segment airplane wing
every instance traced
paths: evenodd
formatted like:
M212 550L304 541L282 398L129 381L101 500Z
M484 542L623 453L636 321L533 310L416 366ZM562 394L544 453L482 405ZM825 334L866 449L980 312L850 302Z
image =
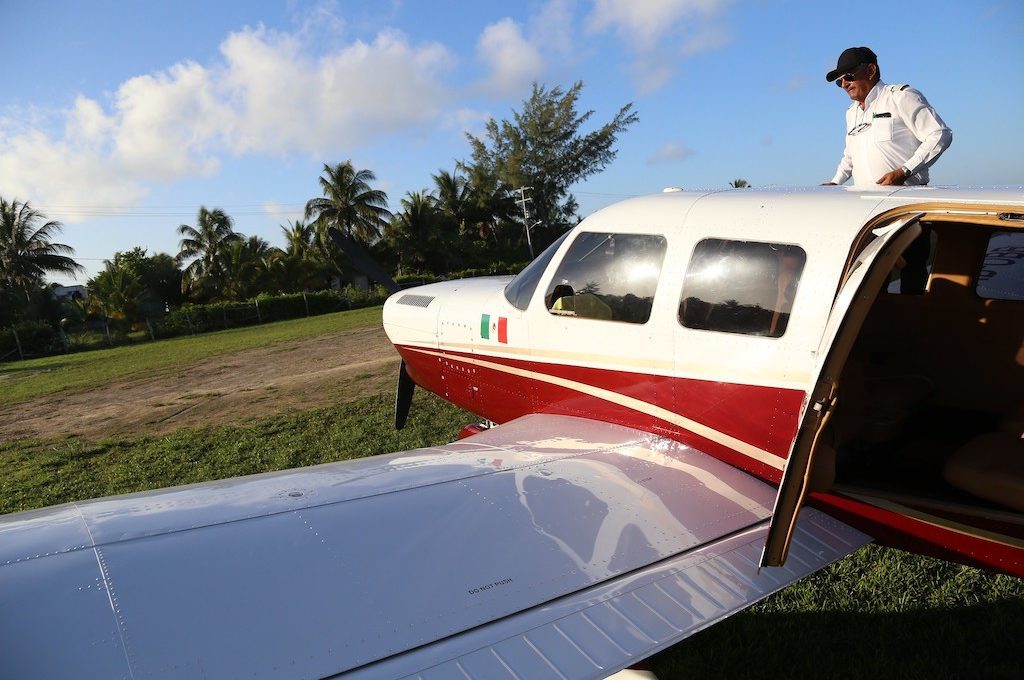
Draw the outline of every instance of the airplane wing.
M71 504L0 517L0 677L327 677L348 672L354 677L603 677L680 640L862 546L868 537L810 508L802 513L786 567L756 569L776 490L691 447L644 432L586 419L535 414L442 447Z

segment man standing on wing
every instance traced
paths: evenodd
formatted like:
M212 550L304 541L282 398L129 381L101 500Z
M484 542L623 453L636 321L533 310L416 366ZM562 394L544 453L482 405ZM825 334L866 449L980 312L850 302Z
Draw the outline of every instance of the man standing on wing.
M826 80L843 88L854 102L846 112L846 140L844 153L835 175L827 185L842 184L852 176L854 185L926 185L929 181L928 170L952 142L952 132L920 92L906 85L889 85L882 82L875 52L866 47L852 47L842 51L836 69L826 74Z

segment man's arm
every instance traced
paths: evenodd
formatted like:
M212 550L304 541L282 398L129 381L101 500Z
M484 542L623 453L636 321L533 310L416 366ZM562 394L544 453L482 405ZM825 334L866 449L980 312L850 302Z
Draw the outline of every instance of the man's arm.
M847 145L844 149L843 155L837 167L835 175L829 182L823 183L823 185L837 185L846 182L852 175L853 165L849 150Z
M922 94L912 88L908 87L898 92L894 98L895 108L908 128L921 143L917 150L903 165L911 175L934 164L941 155L952 143L952 132Z

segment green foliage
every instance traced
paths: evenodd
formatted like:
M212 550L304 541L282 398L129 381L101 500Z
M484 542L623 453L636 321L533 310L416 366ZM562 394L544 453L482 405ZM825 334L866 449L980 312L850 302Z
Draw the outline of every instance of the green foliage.
M187 304L169 314L154 325L156 337L170 337L188 334L202 333L283 320L379 305L387 298L388 292L382 288L361 289L353 286L347 286L340 291L324 291L278 295L260 295L255 302L227 302L204 304Z
M512 120L488 121L484 139L466 133L472 148L472 162L466 165L470 183L477 188L493 187L507 193L523 187L531 187L530 219L537 222L538 247L542 248L576 222L577 203L568 190L571 185L603 170L617 156L614 147L617 136L639 120L630 103L623 106L611 121L589 133L580 132L595 112L578 113L576 106L584 83L578 81L567 92L556 86L552 90L534 83L530 97L524 101L521 112L513 112Z
M132 273L137 277L143 289L143 296L140 303L144 311L151 311L157 308L162 309L166 306L179 306L182 302L182 283L183 273L176 258L166 253L158 253L148 257L146 249L136 247L128 251L115 253L112 263L114 269L122 269Z
M0 196L0 288L21 291L27 300L31 298L33 289L43 287L45 273L58 273L70 275L82 271L82 267L70 257L73 251L69 246L51 241L62 228L61 222L45 221L45 216L32 208L27 202L21 203L16 200L9 202Z
M228 245L243 238L241 234L234 232L232 219L221 209L208 210L205 206L200 206L195 227L183 224L178 227L178 233L183 237L179 244L178 260L182 262L189 259L194 259L185 269L183 285L193 299L203 300L212 298L216 293L223 278L223 259L222 252Z
M104 270L88 282L89 302L91 307L109 317L130 322L140 319L145 293L140 277L127 267L119 266L113 262L107 260Z
M431 194L425 191L408 193L401 201L403 210L394 216L385 229L384 241L396 252L399 270L424 268L436 271L444 266L440 261L447 247L441 236L442 217L437 208L437 199Z
M370 183L377 179L371 170L356 170L350 159L332 166L324 163L324 174L319 181L325 196L311 199L305 205L305 218L311 219L322 245L328 243L327 228L334 227L365 245L369 245L379 238L382 230L391 214L387 209L387 193L371 187Z
M51 325L47 323L30 321L23 321L14 324L10 327L0 329L0 361L19 359L18 342L26 356L36 356L52 354L63 350L63 344L59 332Z
M486 267L465 269L460 271L454 272L448 276L442 276L426 272L411 272L398 276L394 279L400 286L409 287L442 281L484 276L513 275L518 273L530 263L526 262L511 264L498 261Z

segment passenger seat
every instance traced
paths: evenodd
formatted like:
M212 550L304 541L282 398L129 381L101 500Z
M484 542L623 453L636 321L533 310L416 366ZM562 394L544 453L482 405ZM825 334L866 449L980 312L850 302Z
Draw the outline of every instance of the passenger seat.
M951 455L944 465L943 476L949 484L974 495L1024 513L1024 407L1002 419L999 431L979 435Z

